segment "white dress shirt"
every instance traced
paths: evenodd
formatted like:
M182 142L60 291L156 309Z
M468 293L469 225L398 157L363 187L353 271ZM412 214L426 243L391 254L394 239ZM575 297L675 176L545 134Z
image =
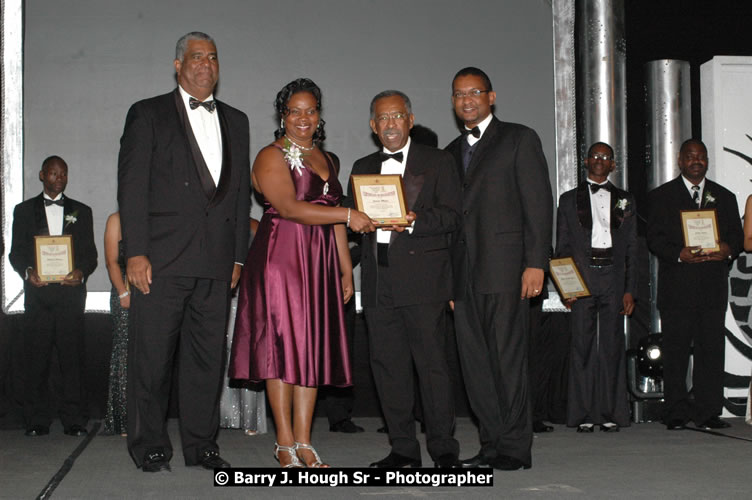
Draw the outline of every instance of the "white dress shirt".
M480 136L476 138L476 137L471 134L466 135L466 139L469 145L472 146L481 139L483 134L487 128L493 117L493 113L488 113L490 114L477 125L480 131ZM472 130L465 125L465 130Z
M385 148L381 149L384 153L391 154L402 152L403 156L401 163L395 159L390 158L382 162L381 170L380 174L397 174L404 177L405 168L411 142L411 138L408 138L407 142L403 148L397 151L390 151ZM392 232L380 229L377 229L377 242L389 244ZM412 227L407 227L408 232L412 233Z
M216 186L218 184L222 166L222 149L221 130L217 111L211 112L200 106L193 110L190 108L189 101L190 97L194 97L187 93L182 87L178 86L189 120L194 135L206 165ZM212 94L205 100L213 100L213 94Z
M49 236L57 236L62 235L63 229L64 206L54 205L45 206L46 217L48 226ZM63 199L63 194L61 193L54 199L50 197L45 193L43 193L44 199L55 201Z
M604 189L599 189L597 193L593 193L590 188L590 184L606 185L608 181L599 184L588 179L588 192L590 197L590 201L593 224L591 238L591 247L596 248L603 249L612 247L612 238L610 232L611 198L611 192Z
M692 183L682 175L682 179L691 197L695 196L694 195L694 190L692 189L695 185ZM700 202L698 208L702 207L702 202L704 191L705 181L704 177L701 182L696 186L699 186L699 198Z

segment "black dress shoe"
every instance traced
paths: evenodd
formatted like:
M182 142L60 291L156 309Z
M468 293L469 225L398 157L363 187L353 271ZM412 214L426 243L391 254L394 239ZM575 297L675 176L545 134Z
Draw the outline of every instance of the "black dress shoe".
M35 425L28 428L25 433L26 436L34 437L36 436L49 435L49 427L41 425Z
M710 430L717 429L723 429L731 427L731 424L722 420L718 417L714 416L697 426L698 427L704 429Z
M206 469L212 470L219 468L229 468L231 467L230 463L221 458L218 452L214 450L208 450L203 452L203 453L199 459L199 463L196 465L200 465Z
M491 459L485 456L481 452L470 458L462 460L458 460L462 468L469 468L486 467L490 466Z
M590 433L594 432L594 425L590 424L580 424L575 432L580 433Z
M554 431L554 427L546 424L542 421L534 421L533 424L533 432L536 433L543 433L552 432Z
M686 425L686 421L679 419L672 419L665 422L665 423L667 430L684 430Z
M330 432L356 433L364 432L364 428L357 425L349 418L331 425L330 426Z
M385 425L379 428L378 428L376 432L379 433L384 433L388 434L388 427Z
M620 431L620 427L618 424L614 423L607 423L609 424L604 424L600 425L600 431L605 432L615 433Z
M434 467L437 468L447 469L450 468L463 468L462 464L454 454L449 453L449 454L440 455L434 463Z
M422 465L421 459L416 459L408 457L392 452L388 456L381 460L370 464L369 467L374 468L420 468Z
M504 455L500 455L490 461L490 464L494 469L508 471L513 471L521 469L530 469L531 465L527 464L516 458Z
M66 435L79 437L86 436L88 432L85 427L75 424L64 429L64 434Z
M170 472L171 468L164 452L160 450L156 450L149 452L145 455L142 465L142 471L155 473L158 472Z

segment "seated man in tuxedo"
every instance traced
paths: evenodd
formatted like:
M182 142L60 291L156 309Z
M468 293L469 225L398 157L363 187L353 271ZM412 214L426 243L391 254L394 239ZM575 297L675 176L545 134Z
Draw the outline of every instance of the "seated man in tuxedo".
M615 168L614 151L608 144L597 142L590 147L585 163L588 174L587 180L561 196L557 215L557 256L572 257L591 293L589 297L567 299L564 304L571 309L572 339L570 353L567 416L567 425L585 433L593 432L595 425L599 425L602 432L618 432L620 427L629 425L630 416L627 392L625 357L626 352L623 315L631 315L634 309L634 295L637 279L637 236L635 203L632 195L616 187L607 178Z
M68 165L59 156L49 156L43 163L38 177L43 184L43 193L16 206L14 212L10 261L13 267L24 280L24 303L25 311L24 358L26 369L26 383L24 409L27 436L48 435L52 417L48 389L52 348L57 350L61 371L60 375L63 389L59 411L65 434L75 436L86 435L86 405L83 379L84 361L84 312L86 296L85 280L97 266L97 251L94 243L92 213L89 207L63 195L68 179ZM41 280L36 265L35 236L54 236L71 235L74 256L73 269L61 283L49 283Z
M360 159L353 166L352 174L397 174L402 175L410 228L394 227L364 235L362 246L362 299L368 330L371 365L392 448L387 457L370 465L377 468L418 467L422 464L414 417L414 369L417 373L424 412L428 452L438 467L452 467L457 464L459 445L452 435L454 420L453 394L446 356L445 308L451 296L451 270L448 243L449 235L459 227L461 195L452 157L448 153L410 141L409 133L414 121L409 98L401 92L390 90L379 93L372 99L370 125L384 149Z
M729 423L720 419L723 403L724 352L725 345L724 324L728 300L728 275L731 262L741 252L744 240L736 197L732 192L705 177L708 167L707 147L698 139L689 139L682 144L678 159L681 175L649 192L649 215L647 227L647 240L649 248L659 259L657 306L660 311L663 341L665 409L664 422L668 430L682 430L690 419L699 427L707 429L729 428ZM681 210L715 209L719 241L716 251L686 246L682 224ZM690 400L686 382L690 352L693 356L692 391L694 398Z

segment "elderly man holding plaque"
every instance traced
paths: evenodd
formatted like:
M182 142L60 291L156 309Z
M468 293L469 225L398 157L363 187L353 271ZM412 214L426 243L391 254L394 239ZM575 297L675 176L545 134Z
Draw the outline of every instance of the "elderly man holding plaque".
M709 429L729 428L728 423L721 420L724 362L724 321L728 298L728 274L731 262L742 249L743 235L736 198L730 191L706 178L708 163L707 149L701 141L692 138L682 144L678 159L681 175L649 193L650 208L647 232L649 249L659 258L657 307L660 311L663 337L665 410L664 422L668 430L682 430L690 419L699 427ZM686 379L690 352L693 356L692 391L695 399L689 400ZM698 241L710 240L704 245L694 244ZM709 231L718 237L707 238Z
M567 425L585 433L593 432L595 425L599 425L602 432L618 432L621 426L628 426L630 417L627 393L623 315L631 315L634 309L634 293L637 281L637 239L635 203L632 195L614 186L607 177L615 168L613 148L599 141L591 146L586 159L587 179L576 188L561 195L557 214L557 256L572 258L590 292L588 297L564 299L564 304L571 308L572 340L570 346L570 361L567 406ZM555 273L555 264L552 260L550 272Z
M59 156L51 156L44 160L39 176L44 188L42 194L16 205L14 212L10 263L24 280L25 331L24 336L24 362L26 369L24 412L27 436L47 435L53 418L49 398L49 380L52 347L57 349L63 391L59 412L65 435L86 436L86 407L83 377L84 364L84 312L86 296L85 280L97 266L97 253L93 236L92 212L89 207L63 195L68 179L68 165Z
M364 193L377 192L378 180L363 183L359 177L389 174L401 176L406 210L404 217L407 226L387 226L364 236L362 247L362 299L368 330L372 371L387 426L392 448L389 456L370 465L378 468L421 467L421 453L415 430L413 376L417 373L425 420L428 452L438 467L452 467L458 464L459 444L452 436L454 421L453 395L445 352L446 339L445 308L452 297L449 235L459 227L461 200L460 186L451 154L410 141L409 133L414 121L409 98L400 91L388 90L375 95L370 106L370 126L382 145L382 150L355 161L351 189L356 199ZM384 190L400 190L399 182Z

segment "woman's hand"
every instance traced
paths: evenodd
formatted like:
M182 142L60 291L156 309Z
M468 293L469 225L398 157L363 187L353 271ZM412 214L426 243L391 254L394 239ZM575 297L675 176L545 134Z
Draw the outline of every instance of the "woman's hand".
M350 213L350 217L349 226L352 231L359 233L369 233L377 230L373 222L366 214L355 209L351 209Z
M118 300L120 300L120 304L123 309L129 309L130 305L130 294L129 294L124 297L122 297Z
M352 274L343 274L342 279L343 295L344 303L347 304L354 294L354 286L353 281Z

